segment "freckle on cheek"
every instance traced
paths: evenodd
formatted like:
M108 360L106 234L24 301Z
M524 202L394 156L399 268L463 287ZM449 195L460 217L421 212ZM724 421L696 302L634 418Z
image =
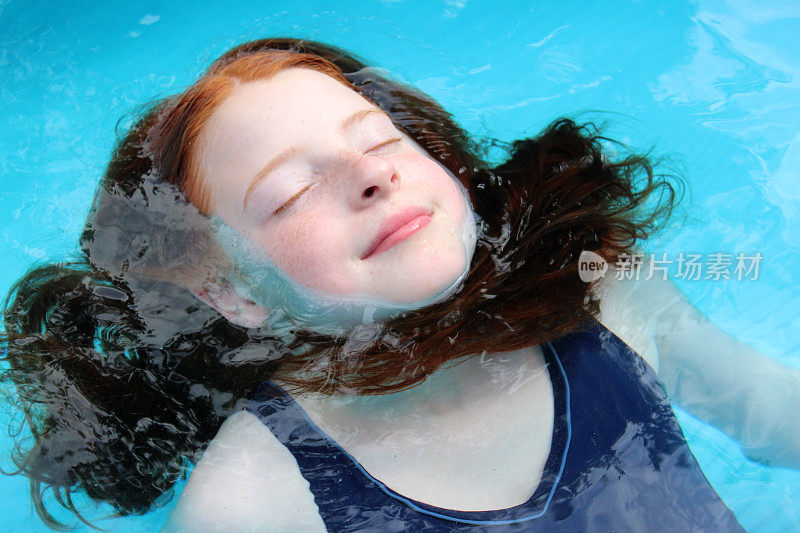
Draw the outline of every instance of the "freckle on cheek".
M266 247L270 252L270 257L286 274L302 285L327 292L345 293L354 291L353 281L348 276L349 267L355 267L355 261L341 263L342 257L338 253L346 243L321 230L322 228L313 220L309 219L300 221L298 217L275 234Z

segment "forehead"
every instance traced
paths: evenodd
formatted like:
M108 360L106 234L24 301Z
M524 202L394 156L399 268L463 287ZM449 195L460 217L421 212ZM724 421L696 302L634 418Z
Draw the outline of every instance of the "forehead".
M375 107L360 95L334 78L310 69L294 67L280 72L271 78L237 84L231 93L217 108L212 115L206 130L212 130L215 137L223 136L227 141L240 140L245 136L270 137L284 138L288 130L308 129L316 125L326 128L339 123L343 117L361 109Z

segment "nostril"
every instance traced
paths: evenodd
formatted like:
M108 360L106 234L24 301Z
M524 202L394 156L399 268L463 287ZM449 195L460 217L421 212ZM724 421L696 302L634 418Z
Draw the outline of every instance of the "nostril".
M364 198L370 198L377 192L378 188L377 186L371 186L364 190L363 195Z

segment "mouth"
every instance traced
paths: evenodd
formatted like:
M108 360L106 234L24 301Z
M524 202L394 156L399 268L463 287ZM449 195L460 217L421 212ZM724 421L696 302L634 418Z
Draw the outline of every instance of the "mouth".
M414 207L405 210L397 214L390 216L384 220L377 234L360 259L363 260L376 256L404 241L428 225L431 219L431 212L421 207Z

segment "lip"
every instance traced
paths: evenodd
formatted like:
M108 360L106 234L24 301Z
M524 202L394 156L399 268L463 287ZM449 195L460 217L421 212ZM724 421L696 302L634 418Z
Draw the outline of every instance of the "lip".
M431 219L431 214L429 210L419 207L412 207L390 216L383 221L376 236L367 248L366 252L362 255L361 259L364 260L377 255L387 250L404 241L420 230L427 226Z

